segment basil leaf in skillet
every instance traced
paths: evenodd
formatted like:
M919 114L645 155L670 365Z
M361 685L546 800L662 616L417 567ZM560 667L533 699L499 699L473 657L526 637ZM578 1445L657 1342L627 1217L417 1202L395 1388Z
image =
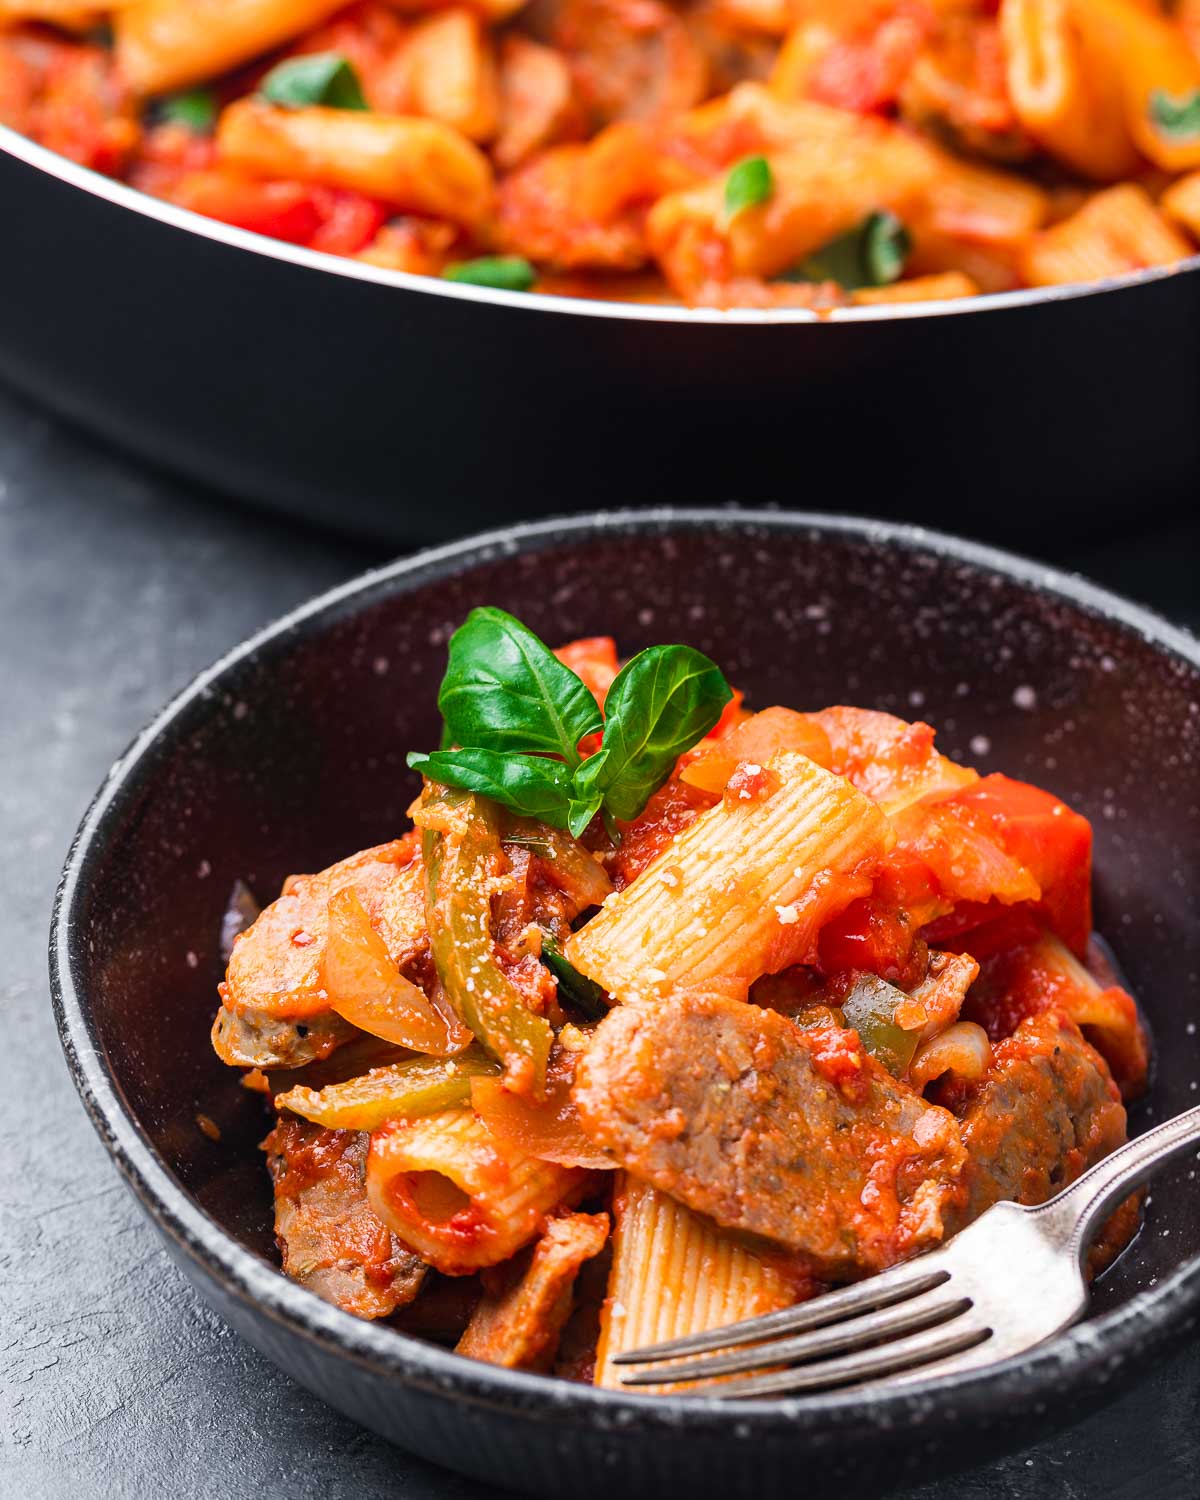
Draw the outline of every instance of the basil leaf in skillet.
M1200 138L1200 89L1176 97L1161 88L1151 92L1148 111L1151 121L1163 136L1172 141L1188 141Z
M480 259L449 265L442 273L442 278L455 282L512 291L529 291L536 281L536 271L529 261L517 256L481 257Z
M208 134L215 126L218 110L217 98L210 89L198 88L170 96L160 101L157 111L160 122L182 125L197 135Z
M774 181L770 165L766 158L760 155L745 158L736 164L729 172L725 182L724 203L726 222L732 222L742 211L771 199L774 191Z
M262 81L259 92L267 101L281 107L294 109L317 106L364 112L368 107L357 72L345 57L335 52L307 54L287 59L270 71Z
M845 290L889 285L900 277L911 248L911 239L903 223L891 212L878 212L870 215L852 230L834 239L778 279L793 282L812 282L833 281Z

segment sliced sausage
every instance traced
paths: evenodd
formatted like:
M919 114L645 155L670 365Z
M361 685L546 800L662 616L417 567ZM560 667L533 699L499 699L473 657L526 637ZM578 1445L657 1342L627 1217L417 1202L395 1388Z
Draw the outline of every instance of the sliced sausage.
M778 1242L805 1259L816 1274L832 1279L877 1270L938 1242L966 1160L955 1118L894 1079L863 1050L857 1034L834 1026L806 1032L777 1012L721 997L692 994L650 1008L619 1006L600 1025L578 1072L574 1095L583 1128L626 1169L721 1224Z
M393 1236L371 1211L365 1191L365 1166L369 1142L368 1133L329 1130L283 1114L263 1144L275 1190L275 1226L284 1272L325 1300L357 1316L370 1319L384 1317L413 1300L421 1286L428 1268Z

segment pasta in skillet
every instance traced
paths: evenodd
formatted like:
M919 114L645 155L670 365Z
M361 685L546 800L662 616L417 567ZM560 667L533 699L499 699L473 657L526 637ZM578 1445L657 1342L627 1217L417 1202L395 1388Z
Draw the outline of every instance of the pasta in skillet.
M312 875L288 878L279 898L256 915L238 894L244 929L231 945L213 1046L269 1104L275 1122L265 1141L284 1271L345 1311L438 1339L477 1359L615 1386L614 1356L642 1345L782 1308L935 1247L1000 1198L1040 1202L1126 1139L1124 1103L1145 1085L1148 1045L1133 999L1115 982L1091 933L1091 827L1053 794L998 774L983 776L939 753L931 727L862 708L748 710L712 662L687 646L650 647L621 666L610 638L577 640L553 654L513 616L483 607L452 636L442 692L443 748L408 758L423 778L410 832ZM1134 1202L1119 1209L1094 1256L1097 1268L1122 1248L1137 1224Z
M1110 277L1192 256L1200 230L1200 10L1194 0L477 0L134 0L93 7L71 0L0 0L0 121L73 159L181 206L241 228L388 269L510 290L718 308L831 307L940 299Z

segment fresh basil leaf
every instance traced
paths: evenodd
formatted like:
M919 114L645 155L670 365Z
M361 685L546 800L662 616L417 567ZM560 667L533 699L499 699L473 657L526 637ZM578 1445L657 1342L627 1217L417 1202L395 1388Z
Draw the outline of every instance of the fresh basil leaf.
M770 164L764 156L749 156L737 163L728 173L725 184L724 203L726 221L731 222L745 210L769 200L774 193L774 181Z
M580 838L602 806L603 798L599 793L592 793L584 797L573 797L569 805L567 823L568 831L576 838Z
M1190 141L1200 137L1200 88L1176 97L1161 89L1152 91L1149 101L1149 118L1161 134L1173 141Z
M899 278L911 248L911 239L903 223L891 212L878 212L868 216L854 229L833 240L778 279L793 282L834 281L845 290L888 285Z
M175 94L160 101L156 110L160 122L182 125L195 134L207 134L214 128L218 111L218 101L212 90L203 87Z
M590 1019L602 1019L609 1011L603 988L579 972L566 958L550 933L543 931L541 960L556 978L560 992Z
M299 108L321 106L344 110L365 111L368 107L357 72L345 57L335 51L303 55L285 60L272 69L261 82L259 93L270 102L285 108Z
M558 828L567 828L572 804L572 779L570 770L560 762L541 757L498 752L476 747L422 754L414 752L407 756L407 765L433 781L484 795L518 813L533 817Z
M594 697L577 675L559 661L530 629L501 609L487 606L474 609L450 640L448 668L437 701L452 740L462 746L481 746L493 751L541 751L559 755L571 766L579 764L578 742L603 728L603 719Z
M529 261L517 256L480 257L479 259L449 265L442 271L442 278L453 282L521 292L530 290L536 281L537 273Z
M639 815L650 796L667 780L679 755L699 741L716 723L733 694L721 671L703 654L682 644L653 647L634 657L619 673L606 696L606 721L601 750L584 762L575 775L577 794L600 792L607 812L627 821Z

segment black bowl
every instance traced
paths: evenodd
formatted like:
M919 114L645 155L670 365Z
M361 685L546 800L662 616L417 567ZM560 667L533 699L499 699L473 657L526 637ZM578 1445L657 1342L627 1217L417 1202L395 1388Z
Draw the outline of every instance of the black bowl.
M1158 1181L1140 1239L1098 1287L1090 1319L1030 1356L978 1375L871 1397L851 1394L723 1405L700 1399L627 1396L481 1365L334 1310L276 1270L265 1169L255 1146L265 1129L261 1101L243 1091L209 1048L221 913L235 877L268 895L284 876L395 834L414 788L403 752L437 742L435 696L449 631L475 603L506 605L550 639L613 631L625 650L683 637L714 656L756 704L851 701L933 721L949 754L1046 784L1092 817L1096 832L1098 921L1144 1002L1158 1046L1154 1088L1136 1126L1192 1105L1200 1059L1193 1021L1200 956L1200 646L1184 633L1090 585L978 546L901 527L803 515L679 511L587 517L502 531L404 561L325 595L235 650L175 698L115 766L86 816L66 864L55 913L50 963L66 1058L97 1129L185 1273L231 1325L307 1387L380 1434L461 1471L543 1494L665 1496L691 1490L736 1498L790 1492L800 1471L807 1494L846 1494L984 1459L1112 1397L1193 1325L1200 1296L1200 1223L1184 1164ZM218 1143L196 1128L197 1111L220 1124Z
M1055 287L962 301L842 310L828 317L801 310L719 312L546 297L455 285L304 250L205 219L89 171L0 126L0 287L4 287L0 377L144 457L239 497L404 542L437 540L530 514L688 496L699 502L832 501L990 536L1063 537L1193 501L1200 470L1200 258L1090 286Z

